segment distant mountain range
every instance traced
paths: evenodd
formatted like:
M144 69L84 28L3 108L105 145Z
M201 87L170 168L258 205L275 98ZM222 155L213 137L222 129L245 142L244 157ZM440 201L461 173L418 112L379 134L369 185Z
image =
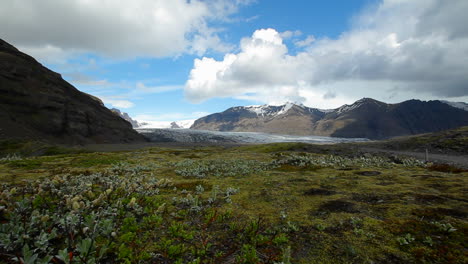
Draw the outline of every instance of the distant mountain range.
M298 135L310 135L355 138L384 139L396 136L409 135L445 130L468 125L468 104L443 101L430 101L410 100L395 104L388 104L369 98L363 98L350 105L345 105L336 109L326 110L312 108L299 104L289 103L280 106L264 105L258 106L232 107L223 112L213 114L197 119L191 127L192 129L222 131L262 132L279 134Z
M157 122L140 122L131 118L128 113L123 112L116 108L112 108L111 111L131 124L134 129L139 128L143 129L148 128L161 128L182 129L189 129L195 120L184 120L169 122L165 121Z
M15 138L24 138L36 140L43 140L60 143L111 143L147 141L142 135L133 130L131 124L113 113L97 98L88 94L81 92L63 79L61 75L44 67L33 58L25 54L6 42L0 39L0 139Z
M139 123L117 109L108 110L98 98L80 91L64 80L61 75L44 67L33 58L25 54L6 42L0 39L0 139L11 138L21 138L38 139L62 143L107 143L146 141L144 137L136 132L132 127L146 128L154 124ZM443 101L427 101L411 100L396 104L388 104L368 98L363 98L353 104L330 110L312 108L299 104L289 103L279 106L268 105L239 107L230 108L223 112L209 115L196 120L192 126L192 120L181 121L164 124L167 128L188 128L205 130L224 131L262 132L278 134L330 136L335 137L381 139L397 136L439 131L468 125L468 104Z

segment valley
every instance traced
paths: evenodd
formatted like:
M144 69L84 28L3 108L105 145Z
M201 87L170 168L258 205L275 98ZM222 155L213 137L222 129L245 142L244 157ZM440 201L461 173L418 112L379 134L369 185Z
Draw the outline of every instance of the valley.
M257 29L250 37L242 37L238 46L223 41L245 34L233 34L218 27L260 20L265 16L255 15L241 23L243 16L230 17L243 5L258 3L278 4L282 1L155 1L106 2L100 8L92 9L99 1L64 1L61 5L70 7L57 20L33 10L60 5L49 0L39 4L6 5L8 9L28 11L8 18L7 29L19 26L20 37L10 37L19 49L0 38L0 263L41 264L155 263L168 264L278 264L413 263L468 264L468 105L466 101L466 54L458 26L452 31L433 26L427 39L419 39L427 33L410 23L395 28L415 27L415 31L376 33L368 25L369 36L352 37L358 30L332 33L339 39L309 35L299 30L279 32L272 28ZM448 8L437 1L426 1L429 8L420 8L419 2L409 5L422 21L437 11L466 10L461 4ZM410 1L397 1L399 6L386 11L396 1L386 1L379 4L379 15L407 8ZM94 25L80 32L85 13ZM59 27L47 27L36 21L45 17ZM403 20L390 15L376 25ZM429 26L453 20L440 17ZM67 24L77 9L80 18ZM170 42L158 46L151 38ZM18 49L37 55L38 60ZM291 13L287 20L298 17ZM374 20L367 15L362 20Z

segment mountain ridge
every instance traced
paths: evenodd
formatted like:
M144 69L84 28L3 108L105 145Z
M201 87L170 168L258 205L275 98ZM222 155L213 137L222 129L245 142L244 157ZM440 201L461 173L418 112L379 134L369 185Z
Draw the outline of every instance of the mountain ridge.
M220 113L216 113L197 119L190 129L247 132L260 132L296 135L307 135L383 139L398 136L440 131L461 126L468 125L468 112L462 107L465 103L456 103L436 100L432 101L409 100L395 104L389 104L370 98L362 98L352 104L326 110L304 106L303 104L288 103L278 106L267 105L253 106L242 106L232 107Z

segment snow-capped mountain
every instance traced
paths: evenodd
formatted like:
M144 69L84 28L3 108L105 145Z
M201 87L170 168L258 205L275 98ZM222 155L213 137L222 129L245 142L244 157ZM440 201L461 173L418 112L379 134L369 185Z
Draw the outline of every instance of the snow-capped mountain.
M297 104L291 102L287 102L286 104L280 106L264 105L260 105L246 106L245 109L249 111L257 114L257 116L263 116L261 117L270 116L277 116L285 113L295 105L303 107L305 106Z
M256 105L241 107L235 107L232 109L237 109L241 110L244 109L256 114L258 115L256 116L267 117L274 117L285 114L291 109L293 108L293 107L302 109L307 112L321 112L326 113L334 110L326 110L315 108L313 108L307 107L300 103L288 102L283 105L276 106L274 105Z
M183 129L187 129L191 127L195 120L191 119L191 120L170 121L144 121L140 123L139 129L163 128Z
M363 98L350 105L348 105L346 104L336 109L329 110L328 112L334 112L337 114L342 114L351 111L360 107L367 104L383 104L383 103L373 99L369 98Z
M318 109L310 108L300 104L291 103L287 103L279 106L269 105L238 107L230 108L223 112L206 116L195 121L191 128L195 129L223 131L261 132L282 134L305 135L311 135L312 122L320 119L326 114Z
M439 131L468 125L468 114L465 108L468 104L436 101L428 101L410 100L396 104L388 104L369 98L363 98L350 105L344 105L336 109L326 110L307 107L301 104L289 103L278 106L269 105L232 107L223 112L213 114L197 119L191 127L193 129L221 131L254 132L262 132L278 134L299 135L308 135L361 138L379 139L397 136Z

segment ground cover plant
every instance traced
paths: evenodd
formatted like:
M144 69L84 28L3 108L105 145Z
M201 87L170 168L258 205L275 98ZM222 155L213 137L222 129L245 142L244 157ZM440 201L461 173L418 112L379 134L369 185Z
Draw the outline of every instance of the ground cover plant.
M0 262L5 263L467 263L468 204L466 170L444 169L406 157L391 158L375 156L323 155L296 151L297 144L271 144L243 147L151 148L126 152L62 153L51 156L32 156L10 153L0 157Z

